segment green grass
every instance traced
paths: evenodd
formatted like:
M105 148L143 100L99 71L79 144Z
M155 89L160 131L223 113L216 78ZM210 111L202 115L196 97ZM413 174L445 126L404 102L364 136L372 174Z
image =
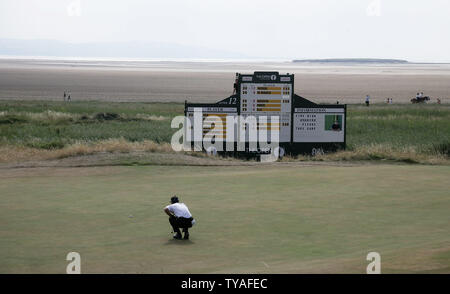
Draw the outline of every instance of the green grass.
M449 261L450 251L450 206L449 187L450 166L367 165L348 167L319 166L313 167L289 166L243 167L165 167L161 166L139 167L72 168L0 171L0 273L64 273L67 263L66 254L72 250L81 253L82 273L365 273L367 253L373 251L381 253L383 273L450 273ZM169 225L162 209L175 192L188 204L198 223L191 231L191 241L171 241Z
M362 146L375 145L386 145L391 147L395 150L401 150L404 148L414 148L423 153L429 153L440 152L449 155L448 151L450 144L450 105L374 105L370 107L356 106L350 106L348 110L347 129L348 149L355 150Z
M131 142L138 142L148 140L160 143L168 143L176 130L170 128L171 118L183 114L184 105L175 103L131 103L86 101L69 103L44 101L0 101L0 146L21 146L44 149L54 149L63 148L78 142L93 143L108 139L121 138ZM449 158L450 152L450 105L391 105L375 104L369 107L349 104L347 122L347 150L361 154L358 158L373 160L397 158L397 153L420 154ZM421 162L409 157L401 161Z
M0 111L6 111L29 112L37 113L49 110L57 112L61 112L75 114L91 114L108 112L132 115L144 113L150 113L155 115L168 116L175 116L183 113L184 105L185 104L169 102L171 103L155 102L148 103L142 102L113 102L91 101L57 102L55 101L32 101L4 100L0 102Z
M57 102L35 102L9 101L0 103L0 143L47 149L60 148L80 141L91 142L114 138L123 138L132 142L146 140L151 140L157 142L169 142L173 131L170 127L171 118L177 115L183 114L184 105L172 103L117 103L87 102L73 102L69 103ZM101 114L116 114L117 117L105 120Z

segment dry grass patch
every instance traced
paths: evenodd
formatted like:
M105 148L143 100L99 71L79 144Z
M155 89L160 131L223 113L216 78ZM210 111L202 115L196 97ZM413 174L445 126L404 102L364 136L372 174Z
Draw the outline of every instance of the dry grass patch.
M46 160L67 158L73 156L88 155L105 152L112 153L116 152L125 153L137 151L146 152L156 152L165 153L174 152L169 143L157 143L150 141L130 142L122 138L116 139L109 139L97 142L83 142L81 141L63 148L50 150L34 148L22 146L14 146L8 145L0 147L0 162L2 163L23 161L32 160Z
M391 146L387 144L374 144L370 145L357 147L355 150L345 150L332 153L321 154L314 156L299 156L295 158L286 158L287 161L297 160L308 161L390 161L410 163L415 163L439 165L446 165L450 164L449 158L444 154L436 152L434 153L424 153L419 151L416 147L408 146L401 148Z

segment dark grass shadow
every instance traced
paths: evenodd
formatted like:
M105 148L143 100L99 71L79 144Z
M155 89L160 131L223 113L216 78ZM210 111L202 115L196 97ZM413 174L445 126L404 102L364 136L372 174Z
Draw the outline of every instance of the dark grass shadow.
M186 240L180 239L182 240L173 239L169 239L163 244L165 245L182 246L194 245L196 243L191 240Z

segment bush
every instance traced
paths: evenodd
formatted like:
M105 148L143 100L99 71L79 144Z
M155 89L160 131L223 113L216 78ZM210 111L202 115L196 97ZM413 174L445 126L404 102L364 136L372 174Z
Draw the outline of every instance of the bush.
M27 147L50 150L61 149L65 147L65 143L61 141L57 140L59 141L54 140L56 141L43 142L41 141L31 142L26 144Z
M120 115L116 113L98 113L93 117L98 120L116 120L120 119Z
M443 143L437 144L433 144L432 147L432 151L438 154L441 154L445 156L450 157L450 144L449 142L445 142Z

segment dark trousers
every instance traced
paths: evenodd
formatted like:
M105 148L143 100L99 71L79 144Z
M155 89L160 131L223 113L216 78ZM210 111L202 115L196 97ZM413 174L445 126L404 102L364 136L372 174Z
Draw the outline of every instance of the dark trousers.
M175 233L181 233L179 229L183 229L183 232L188 232L188 228L192 227L192 222L193 218L173 217L169 217L169 221Z

